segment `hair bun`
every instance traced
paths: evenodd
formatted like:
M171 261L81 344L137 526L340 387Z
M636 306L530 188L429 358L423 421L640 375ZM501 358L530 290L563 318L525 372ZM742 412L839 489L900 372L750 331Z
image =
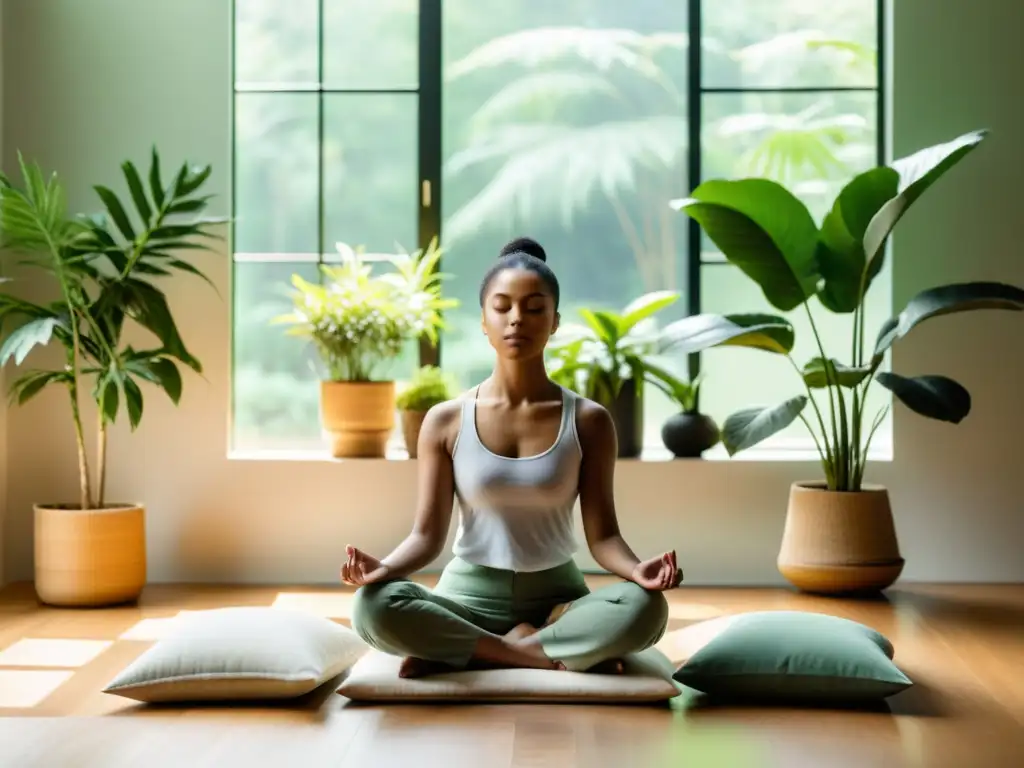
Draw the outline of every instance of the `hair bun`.
M504 246L499 254L499 260L517 252L525 253L541 261L546 263L546 253L544 249L536 240L526 237L520 237L511 241Z

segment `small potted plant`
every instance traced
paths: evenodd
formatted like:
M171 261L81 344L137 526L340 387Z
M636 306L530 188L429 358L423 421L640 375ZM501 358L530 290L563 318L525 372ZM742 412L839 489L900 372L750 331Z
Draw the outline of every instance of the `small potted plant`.
M197 267L183 258L185 253L209 250L203 239L220 237L208 230L225 219L199 218L210 197L199 194L212 169L183 164L168 184L163 181L158 153L154 148L146 180L130 160L121 165L132 203L127 205L108 187L94 187L107 213L73 218L66 216L64 190L56 176L46 178L38 166L20 159L21 188L0 174L0 233L3 248L26 257L53 278L57 300L36 303L8 294L0 294L0 322L15 320L0 346L0 367L10 361L21 367L34 347L57 343L63 350L63 364L56 368L28 370L11 384L11 401L22 405L51 385L66 391L78 455L80 493L76 503L37 503L34 508L35 588L42 603L67 606L93 606L135 601L146 584L145 510L140 502L108 501L106 485L108 429L124 410L132 431L139 427L143 413L143 386L150 384L162 390L177 405L183 388L179 364L201 373L200 363L186 348L158 280L180 271L204 277ZM97 441L93 457L88 452L79 396L88 394L96 407ZM126 342L124 330L131 321L151 333L156 342L139 347Z
M792 584L806 591L831 594L879 591L894 583L903 568L886 487L863 482L871 441L888 408L880 409L871 422L864 421L868 390L874 382L889 390L906 408L922 416L954 424L961 422L971 410L971 394L958 382L938 374L912 376L881 370L891 347L924 321L966 311L993 309L1024 310L1024 289L998 282L965 282L926 289L912 298L901 312L884 323L871 342L865 324L864 298L883 265L888 237L903 215L937 181L984 140L986 131L975 131L857 175L845 185L819 228L805 205L783 186L767 179L709 180L697 187L688 198L671 204L694 218L727 259L757 283L767 301L780 311L802 310L810 320L818 354L801 366L790 357L792 342L771 351L787 358L805 391L774 406L746 408L730 416L722 426L722 440L730 456L750 448L800 419L813 437L820 456L824 479L793 483L778 561L779 570ZM818 333L809 303L813 297L830 312L852 316L851 358L840 360L828 354Z
M399 393L395 400L401 416L401 424L405 443L410 458L417 459L417 446L420 431L425 415L433 406L451 399L454 395L456 388L449 376L436 366L424 366L417 369L409 383Z
M423 252L377 255L371 263L361 252L339 242L340 264L320 264L322 284L308 282L298 275L292 276L294 311L272 321L290 326L287 333L312 341L327 372L320 385L321 420L333 458L383 457L395 424L395 383L390 374L391 367L409 343L424 337L436 346L439 329L444 328L441 311L458 306L457 300L441 298L442 275L435 269L441 254L435 239ZM374 264L384 264L392 268L374 274Z
M660 328L655 315L679 299L679 292L658 291L645 294L632 302L619 313L601 310L579 310L585 324L563 324L549 344L550 376L556 383L604 405L612 414L618 437L620 459L640 456L643 446L643 384L649 382L664 388L678 381L665 369L669 359L718 346L742 346L779 351L792 344L792 328L788 321L764 314L741 314L724 316L705 314L688 316Z
M643 384L645 380L644 360L648 354L654 354L659 332L653 316L678 300L681 294L670 291L657 291L644 294L617 313L606 310L580 309L581 324L567 323L561 326L549 344L550 375L555 382L605 406L612 415L618 436L620 458L632 458L640 455L643 447Z
M702 377L698 376L691 382L678 377L667 371L648 366L649 380L670 398L681 410L667 419L662 426L661 435L664 446L677 458L700 458L704 452L718 444L720 440L720 429L712 417L699 411L698 400Z

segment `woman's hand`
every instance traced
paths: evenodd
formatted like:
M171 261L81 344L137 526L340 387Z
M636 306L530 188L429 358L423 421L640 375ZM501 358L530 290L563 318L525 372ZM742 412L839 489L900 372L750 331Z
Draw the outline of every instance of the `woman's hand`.
M385 580L389 573L388 567L375 558L352 546L346 546L347 559L341 568L341 578L343 582L355 586L361 586L378 582Z
M646 589L659 591L675 588L681 583L683 576L682 570L678 568L675 550L636 564L631 576L633 581Z

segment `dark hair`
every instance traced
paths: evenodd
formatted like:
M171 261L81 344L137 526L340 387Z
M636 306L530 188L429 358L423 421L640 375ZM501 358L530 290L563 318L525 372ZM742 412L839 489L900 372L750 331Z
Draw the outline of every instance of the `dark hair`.
M501 250L497 261L485 274L481 283L479 297L481 306L483 306L486 293L491 282L497 274L506 269L520 269L535 272L551 291L556 311L559 305L560 291L558 280L554 273L546 263L546 252L538 242L530 238L521 237L508 242Z

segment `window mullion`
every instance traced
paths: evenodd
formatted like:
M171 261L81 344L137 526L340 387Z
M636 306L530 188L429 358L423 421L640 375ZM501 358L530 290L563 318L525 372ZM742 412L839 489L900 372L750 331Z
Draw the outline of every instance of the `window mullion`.
M702 23L701 18L702 0L689 0L688 15L688 60L687 73L688 167L686 185L691 190L700 183L702 171L701 163L702 145L701 141L703 85L702 66ZM700 225L693 217L688 217L687 260L687 314L693 315L701 312L701 251L702 237ZM689 355L689 375L692 381L699 375L701 358L699 352ZM699 401L694 405L699 407Z
M426 249L435 237L440 241L442 188L441 177L442 155L442 13L441 0L420 0L419 6L418 151L418 176L417 183L419 248ZM420 341L420 365L440 365L440 343L436 349L426 338Z

